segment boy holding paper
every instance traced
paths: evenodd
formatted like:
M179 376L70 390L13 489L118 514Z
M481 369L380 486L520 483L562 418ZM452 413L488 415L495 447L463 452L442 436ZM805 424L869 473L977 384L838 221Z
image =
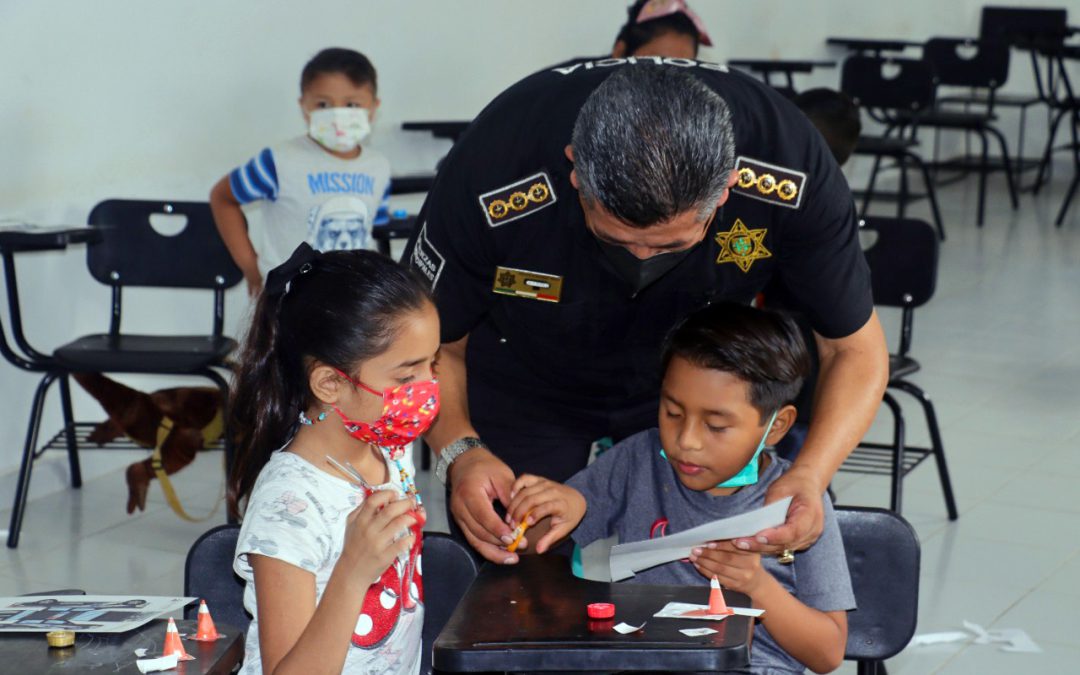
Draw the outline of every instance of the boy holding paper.
M507 517L512 524L526 521L537 552L541 553L569 534L580 547L617 533L622 544L666 535L763 507L765 491L790 465L763 448L779 442L797 417L793 402L809 369L809 357L797 326L785 316L737 304L717 303L691 314L669 335L663 354L664 376L660 398L659 427L625 439L563 485L536 476L523 475L515 482ZM746 593L765 612L756 631L751 657L752 672L762 674L834 671L842 661L847 637L846 611L855 607L841 538L829 498L822 498L826 524L819 540L788 563L736 548L732 541L715 541L694 550L688 560L665 564L640 572L633 581L654 584L706 585L715 574L726 588Z

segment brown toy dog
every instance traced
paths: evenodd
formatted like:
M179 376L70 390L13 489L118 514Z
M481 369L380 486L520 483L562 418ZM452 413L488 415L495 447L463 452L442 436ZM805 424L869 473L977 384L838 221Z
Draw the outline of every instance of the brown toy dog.
M72 376L107 412L109 419L97 425L88 436L88 440L100 446L123 435L149 450L160 446L162 466L167 476L175 473L192 462L197 452L220 437L220 431L212 431L208 439L206 431L221 414L222 393L216 388L184 387L160 390L149 394L128 387L97 373L77 373ZM129 465L126 471L128 491L127 513L145 509L150 481L155 477L151 458ZM161 440L158 434L167 434Z

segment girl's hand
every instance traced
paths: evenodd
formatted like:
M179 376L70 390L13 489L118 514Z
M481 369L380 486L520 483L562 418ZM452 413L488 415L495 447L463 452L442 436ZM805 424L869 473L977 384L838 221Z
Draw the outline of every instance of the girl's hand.
M531 528L543 519L550 517L549 530L541 535L535 547L536 553L543 553L555 543L566 537L577 527L586 512L586 503L584 497L573 488L538 476L525 474L516 480L511 490L511 500L507 510L507 522L511 527L515 527L524 520ZM527 548L528 540L523 537L518 548Z
M400 494L392 490L379 490L365 498L364 502L348 515L342 554L335 568L341 567L360 588L365 589L378 578L395 559L406 554L413 544L414 536L410 527L419 521L414 513L416 506L413 499L400 499Z
M703 547L692 549L690 560L697 570L709 580L715 575L723 587L747 594L752 597L764 578L768 573L761 567L761 554L741 550L735 547L731 540L711 542Z

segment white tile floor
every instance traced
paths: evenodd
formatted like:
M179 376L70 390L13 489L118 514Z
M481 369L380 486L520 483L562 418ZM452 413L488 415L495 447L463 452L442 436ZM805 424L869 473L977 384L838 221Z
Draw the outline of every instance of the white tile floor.
M988 627L1026 629L1043 649L1041 654L1009 654L992 647L961 644L909 648L889 662L890 674L1080 672L1080 502L1075 487L1080 478L1080 220L1080 202L1075 205L1062 230L1051 225L1072 167L1062 166L1051 189L1036 197L1023 193L1019 212L1010 211L999 178L992 178L986 227L974 228L974 179L940 191L949 239L942 247L938 296L916 314L914 352L925 368L915 378L936 401L961 516L955 524L947 521L933 464L923 464L905 483L904 514L917 529L923 546L919 632L958 629L965 618ZM54 494L30 503L20 549L0 551L0 595L74 586L101 593L179 593L186 549L202 531L222 520L220 514L206 524L186 524L172 515L156 491L146 514L125 516L123 475L119 472L87 483L82 490ZM220 456L206 455L177 477L177 489L192 506L211 503L220 489ZM840 504L887 505L887 481L880 477L840 474L835 483ZM434 527L445 527L445 509L440 488L424 491ZM927 440L916 407L907 407L911 443ZM883 318L892 343L896 339L898 316L886 313ZM872 435L886 438L889 420L882 415ZM846 663L841 672L855 673L854 665ZM916 205L914 215L925 214L925 205ZM431 477L424 475L420 487L430 486ZM0 523L6 524L9 513L0 511Z

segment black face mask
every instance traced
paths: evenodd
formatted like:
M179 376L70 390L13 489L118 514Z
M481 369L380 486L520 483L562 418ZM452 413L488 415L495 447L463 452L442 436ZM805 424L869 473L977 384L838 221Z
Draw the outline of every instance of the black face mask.
M595 239L614 273L631 287L631 295L635 296L644 289L673 269L692 252L697 245L683 250L659 254L645 259L639 259L622 246L611 244Z
M635 296L647 287L672 270L703 242L699 242L686 249L655 255L645 259L639 259L622 246L608 243L601 240L594 235L593 237L603 253L606 261L613 272L631 287L631 297ZM707 232L718 214L719 208L706 223L704 228Z

